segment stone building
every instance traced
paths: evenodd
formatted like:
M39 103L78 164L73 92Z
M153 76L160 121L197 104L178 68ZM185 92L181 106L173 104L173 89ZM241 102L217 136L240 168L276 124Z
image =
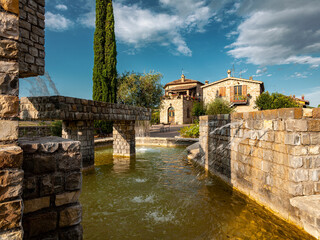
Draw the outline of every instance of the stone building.
M254 108L255 106L255 101L258 96L264 91L264 83L260 81L253 80L251 76L250 79L245 79L241 78L231 77L231 72L232 71L228 70L228 77L214 82L209 84L208 82L203 86L201 87L203 91L203 100L205 105L212 101L216 98L221 98L231 103L231 105L235 106L235 112L246 112L258 110Z
M163 96L160 114L160 123L185 124L192 123L192 116L191 112L194 102L200 100L202 96L202 88L201 88L204 84L196 80L186 79L182 73L181 79L175 80L166 84L164 87L165 91L165 95Z

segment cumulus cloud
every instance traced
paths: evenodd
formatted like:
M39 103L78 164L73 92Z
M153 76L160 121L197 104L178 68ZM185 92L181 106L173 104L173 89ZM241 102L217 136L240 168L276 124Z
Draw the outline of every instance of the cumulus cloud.
M66 5L62 4L59 4L55 6L56 9L64 11L68 10L68 7Z
M73 22L62 15L60 14L55 14L51 12L46 12L46 18L45 20L46 24L46 28L53 31L63 31L68 29L73 26Z
M307 0L303 1L299 0L276 0L260 1L244 0L237 10L238 14L244 17L244 21L239 25L237 30L239 34L235 42L230 45L232 49L227 52L237 59L244 58L249 63L257 65L297 64L307 64L316 67L320 64L320 58L315 55L320 53L320 0Z
M305 72L303 73L296 72L292 75L290 76L293 78L307 78L309 74Z
M224 0L213 1L201 0L178 0L174 1L166 0L159 0L160 7L157 8L157 11L151 8L143 8L139 3L125 5L123 1L114 1L115 27L116 35L117 39L123 43L131 45L137 49L148 44L155 43L164 46L174 47L175 53L187 56L191 56L192 52L185 39L185 35L192 32L204 32L206 25L214 19L216 9L222 6ZM95 12L92 7L92 10L82 15L78 20L83 25L87 27L95 27Z

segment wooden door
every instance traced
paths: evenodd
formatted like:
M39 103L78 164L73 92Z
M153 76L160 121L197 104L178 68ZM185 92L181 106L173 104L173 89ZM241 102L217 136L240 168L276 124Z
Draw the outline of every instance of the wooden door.
M170 123L174 124L175 120L175 111L173 107L170 107L168 110L168 123Z

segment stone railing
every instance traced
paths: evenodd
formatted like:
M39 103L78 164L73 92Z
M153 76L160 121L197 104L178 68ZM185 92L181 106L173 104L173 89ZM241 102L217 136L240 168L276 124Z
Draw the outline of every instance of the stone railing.
M150 120L151 116L151 109L120 104L101 102L83 99L59 96L53 96L49 97L25 97L20 99L20 118L26 120L57 120L80 121L106 120L111 121L127 121L146 120Z
M83 159L83 167L94 166L94 120L103 120L114 121L114 129L113 133L115 141L113 141L114 155L127 156L129 157L135 154L135 131L134 129L135 121L142 121L151 120L151 109L112 103L101 102L76 98L57 96L49 97L35 97L21 98L20 105L20 118L24 120L63 120L62 129L62 137L68 139L76 140L81 142L81 151Z
M214 174L219 176L234 187L284 218L303 228L312 235L319 238L320 234L319 227L320 217L317 213L320 209L320 109L307 109L298 108L294 109L284 109L242 113L234 113L230 115L206 116L200 117L200 152L202 156L200 164ZM302 201L313 203L313 207L307 211ZM308 201L309 197L313 199Z

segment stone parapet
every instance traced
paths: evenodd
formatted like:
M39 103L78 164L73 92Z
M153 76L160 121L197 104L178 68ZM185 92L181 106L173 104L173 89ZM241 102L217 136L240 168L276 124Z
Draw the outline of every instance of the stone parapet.
M46 138L40 138L29 140L25 138L19 139L19 143L24 152L23 170L25 171L23 190L24 214L22 219L24 232L24 239L82 239L82 228L80 224L82 212L81 206L79 202L79 198L82 182L82 173L81 175L82 164L80 148L80 142L65 139L57 137L48 137Z
M21 98L20 105L20 118L27 120L57 120L80 121L104 120L113 121L120 121L151 120L151 109L120 104L101 102L76 98L57 96L52 96L50 97L35 97Z
M234 113L230 115L206 116L200 117L200 151L202 158L201 163L212 173L219 176L234 187L238 189L284 218L302 227L311 234L315 232L310 232L303 222L303 216L297 213L296 209L290 204L290 199L300 196L320 195L320 120L319 109L311 109L294 108L241 113Z
M43 137L52 136L53 134L51 128L53 127L49 126L19 126L19 138L24 137Z

